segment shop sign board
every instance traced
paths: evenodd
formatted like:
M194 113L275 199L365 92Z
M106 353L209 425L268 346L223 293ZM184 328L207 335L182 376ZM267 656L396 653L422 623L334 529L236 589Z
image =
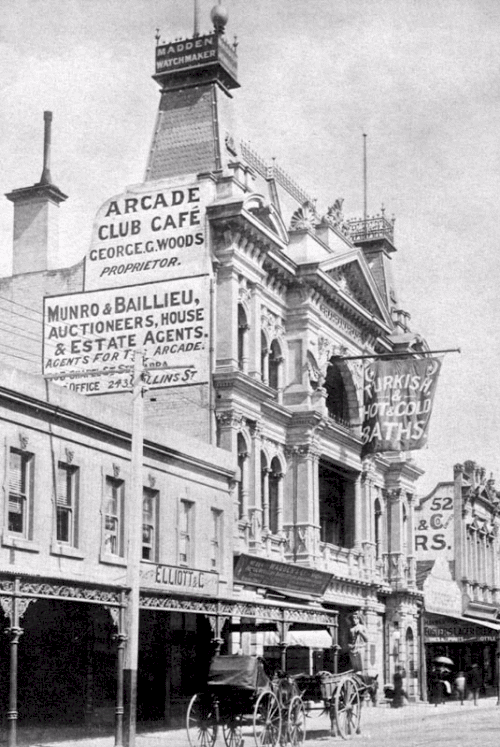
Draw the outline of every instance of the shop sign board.
M44 298L44 329L43 374L74 391L90 395L113 393L130 390L135 349L142 349L147 373L144 384L153 389L205 383L209 381L210 290L211 278L206 275L136 286L63 295Z
M218 596L219 576L217 572L170 565L146 563L141 563L140 570L140 587L168 592L207 597L214 597Z
M424 581L423 588L426 611L437 614L452 615L461 616L463 608L462 594L459 586L452 578L448 562L445 557L440 557L435 561L431 572Z
M211 199L211 184L206 181L194 181L192 176L184 182L177 180L174 185L169 181L146 183L129 188L123 193L107 200L98 211L93 227L90 249L85 258L84 289L91 290L148 283L210 272L208 256L206 217L206 206Z
M461 642L469 642L474 641L481 642L496 641L498 637L498 632L480 625L466 620L461 620L450 617L428 617L426 614L424 626L424 637L426 643L440 642L444 643Z
M332 578L331 574L292 564L283 563L278 561L272 561L262 558L241 554L237 560L234 572L234 580L248 584L294 591L316 595L323 595L327 588Z
M158 45L156 48L156 73L162 73L195 68L217 60L217 51L218 47L216 34L209 34L190 39L182 40L165 44Z

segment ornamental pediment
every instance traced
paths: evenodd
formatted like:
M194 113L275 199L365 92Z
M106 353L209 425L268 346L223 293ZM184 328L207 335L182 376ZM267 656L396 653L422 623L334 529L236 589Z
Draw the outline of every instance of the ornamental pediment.
M342 292L374 316L386 323L390 323L390 315L378 291L366 261L357 249L356 250L340 257L330 258L321 264L320 268L339 288Z

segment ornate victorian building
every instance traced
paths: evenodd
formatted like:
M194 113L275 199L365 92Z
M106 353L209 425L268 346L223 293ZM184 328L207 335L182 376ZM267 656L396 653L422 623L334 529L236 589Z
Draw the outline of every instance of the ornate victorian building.
M452 659L456 669L469 670L474 662L478 664L483 674L485 687L498 685L498 654L500 642L500 546L499 542L500 512L500 498L492 475L488 478L485 470L472 461L467 461L454 467L454 481L439 483L432 492L421 500L415 513L416 521L415 538L419 588L423 588L425 603L425 642L428 670L437 655L444 654Z
M165 516L176 516L175 555L158 550L148 560L177 571L198 571L199 556L209 565L216 557L227 571L223 589L206 591L203 602L178 589L158 589L153 603L141 589L142 688L152 659L170 633L180 647L166 666L176 677L183 661L182 641L204 647L211 615L217 621L212 632L222 650L260 653L292 669L347 668L348 615L361 609L368 632L368 644L362 653L365 670L389 682L397 666L404 668L409 697L418 698L420 592L417 588L413 537L415 485L422 472L407 454L390 452L363 458L363 356L426 352L425 343L409 329L409 315L401 309L390 269L395 255L394 223L384 215L347 220L340 198L323 209L277 165L264 162L236 133L232 117L238 83L236 46L225 41L225 14L215 6L212 33L157 45L155 79L160 87L160 103L144 181L105 203L97 216L91 247L85 259L70 269L54 266L57 212L65 197L45 168L40 183L8 194L14 205L14 276L0 280L0 296L8 301L17 328L1 332L8 362L37 375L43 374L79 393L92 394L128 414L130 405L123 374L135 348L142 344L158 373L149 374L144 416L162 451L171 431L195 438L201 451L213 450L213 467L196 464L194 444L176 456L199 487L191 493L175 489L175 512L169 514L170 491L165 487L163 522L158 518L157 535L160 549L172 529ZM4 577L30 558L29 534L5 508L3 519L14 527L2 534ZM42 546L36 571L61 580L73 577L75 561L49 543ZM224 501L213 506L204 499L205 480L229 479L216 466L229 460L237 477L232 487L232 518ZM169 674L156 710L144 707L144 718L167 718L177 691L182 702L196 683L172 684ZM95 536L78 565L88 584L94 577L110 584L110 576L96 563L103 541ZM88 401L73 393L67 411L87 412ZM146 610L155 604L169 615L147 619ZM124 578L125 548L113 578ZM118 609L129 593L125 583L116 597ZM98 462L112 459L102 444ZM113 548L124 539L115 533L109 540ZM84 510L98 515L99 500ZM38 328L44 314L45 344ZM19 625L18 609L11 625Z

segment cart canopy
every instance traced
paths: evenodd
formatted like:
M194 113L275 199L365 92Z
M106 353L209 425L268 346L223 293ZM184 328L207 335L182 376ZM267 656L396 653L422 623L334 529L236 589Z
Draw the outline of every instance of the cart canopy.
M255 690L268 684L269 680L264 671L262 661L256 657L241 655L229 655L225 656L216 656L212 661L209 672L209 680L208 684L211 686L229 686L249 690Z

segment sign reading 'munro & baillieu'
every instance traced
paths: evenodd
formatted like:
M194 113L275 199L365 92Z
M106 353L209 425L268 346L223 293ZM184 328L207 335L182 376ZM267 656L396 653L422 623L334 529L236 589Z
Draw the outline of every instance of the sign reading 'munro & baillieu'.
M209 380L210 278L205 275L149 284L44 298L44 336L43 373L75 391L91 395L123 391L131 388L131 371L135 349L143 350L147 372L146 383L151 389L205 383Z

